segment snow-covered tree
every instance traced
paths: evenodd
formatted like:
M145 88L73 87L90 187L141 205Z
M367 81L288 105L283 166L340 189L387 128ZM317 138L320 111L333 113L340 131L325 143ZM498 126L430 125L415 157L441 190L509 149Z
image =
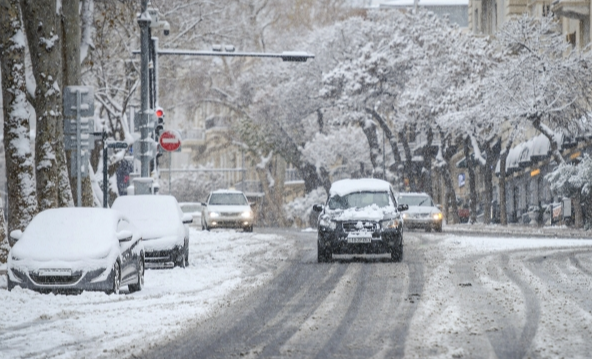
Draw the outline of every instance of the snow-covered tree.
M591 106L592 92L592 60L590 52L579 51L568 44L559 30L557 23L551 17L533 18L526 15L507 22L496 36L496 45L503 51L504 61L490 73L486 100L495 105L492 115L494 120L517 122L517 128L523 128L526 121L550 140L553 159L558 163L564 162L561 152L560 134L574 136L584 131Z
M2 78L2 92L4 141L8 194L9 208L8 231L25 228L37 211L37 203L34 173L34 163L30 145L29 111L26 96L25 63L25 37L20 16L18 0L1 0L0 5L0 63ZM6 237L6 232L4 228L4 214L0 213L2 224L0 239L0 258L5 249Z
M583 228L583 214L581 210L581 204L583 199L590 196L592 187L592 159L589 155L585 154L582 160L578 164L560 163L554 171L544 177L550 183L550 187L553 192L558 195L573 198L574 216L575 227L579 228Z

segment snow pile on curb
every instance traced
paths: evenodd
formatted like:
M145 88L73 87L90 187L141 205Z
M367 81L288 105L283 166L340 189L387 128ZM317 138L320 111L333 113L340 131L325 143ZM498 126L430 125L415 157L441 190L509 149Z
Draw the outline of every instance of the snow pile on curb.
M274 274L291 255L294 247L291 241L276 235L238 232L204 232L191 229L190 246L190 265L187 269L151 270L146 271L144 290L133 294L107 295L103 293L87 292L77 296L45 295L17 288L10 292L6 290L6 282L0 282L0 319L0 357L54 357L71 358L104 356L113 357L128 357L132 355L141 355L142 351L160 342L170 340L187 328L215 314L233 302L237 301L272 278Z

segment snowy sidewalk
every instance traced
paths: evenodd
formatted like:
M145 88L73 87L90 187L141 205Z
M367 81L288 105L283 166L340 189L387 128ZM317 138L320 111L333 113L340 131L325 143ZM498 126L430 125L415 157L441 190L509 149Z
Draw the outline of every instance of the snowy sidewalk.
M526 225L510 224L503 226L499 224L493 224L487 225L480 223L473 224L463 223L465 224L443 225L443 231L447 233L460 234L469 234L492 235L526 237L561 238L573 238L592 239L592 230L586 231L583 229L576 229L572 227L560 226L542 226L544 227Z
M213 315L271 279L293 253L294 247L292 241L272 234L248 233L229 231L202 232L191 229L190 246L190 266L185 269L175 268L171 270L147 270L145 277L145 289L133 294L110 295L94 292L85 292L80 295L45 295L17 288L10 292L6 290L6 276L0 276L0 358L41 358L52 357L69 358L92 357L127 357L136 355L156 344L174 337L188 328Z

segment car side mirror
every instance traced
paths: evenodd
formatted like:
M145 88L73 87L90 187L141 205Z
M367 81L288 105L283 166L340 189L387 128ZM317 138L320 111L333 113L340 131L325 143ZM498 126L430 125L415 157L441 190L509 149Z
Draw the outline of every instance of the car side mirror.
M10 232L10 238L15 242L21 239L21 238L23 234L22 230L18 229Z
M119 232L116 235L119 242L126 242L131 240L133 236L133 234L131 231L127 230L123 230Z
M318 204L314 204L316 205L313 205L313 211L320 212L324 211L323 210L323 205Z
M442 210L442 205L441 204L437 204L436 207L440 210Z
M183 224L189 224L193 222L193 217L192 215L187 213L183 215L182 220Z
M398 207L398 211L403 212L401 211L405 211L409 209L409 206L406 204L399 204Z
M249 202L249 206L252 208L254 208L255 207L257 203L255 202Z

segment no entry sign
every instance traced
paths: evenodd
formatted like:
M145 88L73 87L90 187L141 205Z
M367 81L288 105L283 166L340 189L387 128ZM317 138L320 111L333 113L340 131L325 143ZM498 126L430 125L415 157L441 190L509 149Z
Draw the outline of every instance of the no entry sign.
M168 130L163 132L160 136L159 141L161 147L165 150L170 152L175 151L180 147L181 143L181 137L177 131Z

